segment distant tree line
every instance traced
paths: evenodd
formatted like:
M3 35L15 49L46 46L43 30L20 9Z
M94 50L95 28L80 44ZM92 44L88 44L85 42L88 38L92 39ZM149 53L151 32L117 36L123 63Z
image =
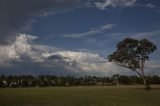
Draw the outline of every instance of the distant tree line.
M135 76L129 76L116 74L111 77L99 77L93 76L75 77L71 76L61 77L49 75L45 75L33 76L29 75L15 76L7 76L1 75L0 78L0 86L1 88L16 87L48 87L65 86L99 86L116 85L136 85L143 84L143 80L139 77ZM160 77L156 75L151 75L153 76L146 77L147 81L149 81L150 84L160 84Z

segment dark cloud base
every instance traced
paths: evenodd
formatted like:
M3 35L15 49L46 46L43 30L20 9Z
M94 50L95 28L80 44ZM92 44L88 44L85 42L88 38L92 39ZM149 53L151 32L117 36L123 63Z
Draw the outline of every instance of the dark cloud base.
M36 16L37 17L44 16L48 14L52 14L60 12L62 12L75 8L80 7L86 4L90 0L0 0L0 39L0 44L3 44L11 42L13 40L14 40L15 35L20 34L18 33L24 32L30 30L31 26L32 23Z

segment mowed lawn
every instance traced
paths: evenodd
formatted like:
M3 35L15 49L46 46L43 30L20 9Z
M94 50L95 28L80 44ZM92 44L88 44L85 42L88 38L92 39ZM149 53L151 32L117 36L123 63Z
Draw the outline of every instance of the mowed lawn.
M142 89L131 88L115 87L96 87L92 86L94 87L66 87L36 88L8 88L0 89L0 106L160 106L160 89L154 89L150 91L146 91Z

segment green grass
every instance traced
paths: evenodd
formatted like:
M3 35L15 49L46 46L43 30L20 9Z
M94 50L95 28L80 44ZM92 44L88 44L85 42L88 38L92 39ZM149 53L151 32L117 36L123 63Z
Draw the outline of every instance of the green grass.
M146 91L142 89L124 88L101 87L58 87L54 88L55 87L51 88L10 88L0 89L0 106L160 106L160 89L154 89L150 91Z

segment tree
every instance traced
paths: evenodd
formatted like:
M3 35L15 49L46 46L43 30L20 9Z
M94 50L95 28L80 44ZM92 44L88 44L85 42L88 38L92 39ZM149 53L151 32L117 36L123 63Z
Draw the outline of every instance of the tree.
M146 79L144 72L144 66L146 61L149 60L149 55L155 51L157 47L151 42L146 39L138 40L131 38L125 38L125 39L117 44L117 50L112 54L108 56L108 60L111 62L114 62L119 65L123 67L125 67L129 69L130 69L138 74L143 80L143 82L146 88L150 88L149 84Z

